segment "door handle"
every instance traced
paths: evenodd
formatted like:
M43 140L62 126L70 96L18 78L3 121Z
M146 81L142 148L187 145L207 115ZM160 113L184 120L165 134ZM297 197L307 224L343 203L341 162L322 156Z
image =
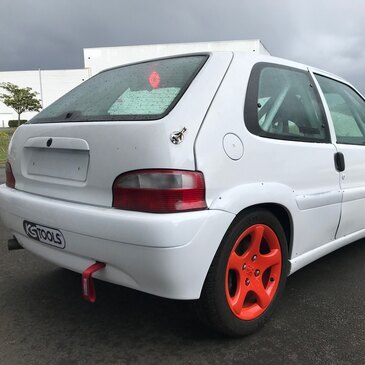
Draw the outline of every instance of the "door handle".
M341 172L345 170L345 161L344 156L342 152L337 152L336 154L335 152L334 159L335 167L337 171Z

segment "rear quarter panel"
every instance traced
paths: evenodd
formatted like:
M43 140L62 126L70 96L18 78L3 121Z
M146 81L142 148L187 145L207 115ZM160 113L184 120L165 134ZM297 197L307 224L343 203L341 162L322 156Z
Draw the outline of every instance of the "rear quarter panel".
M267 203L274 203L282 206L289 212L293 225L293 240L291 244L292 259L333 240L340 215L341 193L338 184L338 174L333 165L334 146L329 143L309 143L277 140L255 136L246 129L244 122L244 105L247 85L252 67L255 63L268 60L264 58L236 54L202 126L195 145L197 169L203 171L206 180L207 196L207 203L210 208L223 210L236 214L253 205ZM240 137L244 150L243 157L238 160L232 160L225 153L223 147L223 138L228 133L233 133ZM304 66L289 63L285 64L306 70ZM271 57L269 62L275 62Z

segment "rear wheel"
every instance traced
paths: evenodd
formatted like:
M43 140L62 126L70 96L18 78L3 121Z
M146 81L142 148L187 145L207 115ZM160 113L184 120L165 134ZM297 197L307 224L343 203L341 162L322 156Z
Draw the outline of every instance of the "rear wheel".
M201 297L197 304L199 317L208 325L223 333L234 336L246 335L258 330L272 313L284 288L286 280L288 267L288 252L286 239L284 231L276 217L265 209L248 210L244 215L237 218L224 237L206 278Z

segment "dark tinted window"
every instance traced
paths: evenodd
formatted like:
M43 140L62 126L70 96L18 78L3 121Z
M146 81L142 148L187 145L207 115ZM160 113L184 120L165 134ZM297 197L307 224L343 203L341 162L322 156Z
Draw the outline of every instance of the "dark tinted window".
M134 120L157 119L162 117L170 111L185 91L208 57L207 56L189 56L163 59L119 67L102 72L83 83L45 109L32 119L30 123L67 122L101 120Z
M320 104L318 95L307 72L286 67L268 64L259 64L254 67L251 75L248 88L245 109L245 121L248 128L251 132L261 136L273 138L304 141L321 142L325 142L329 141L329 134L322 105Z
M365 102L355 91L348 86L340 82L322 76L316 75L318 81L323 92L330 111L336 134L337 142L347 144L365 144Z

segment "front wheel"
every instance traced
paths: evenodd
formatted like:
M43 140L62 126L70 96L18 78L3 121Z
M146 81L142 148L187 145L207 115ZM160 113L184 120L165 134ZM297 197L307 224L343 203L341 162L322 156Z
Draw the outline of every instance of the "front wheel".
M285 286L288 268L288 252L287 243L284 231L277 218L267 210L261 209L248 211L234 221L224 237L212 263L203 288L201 297L197 304L197 311L199 316L206 324L223 333L233 336L238 336L250 334L260 328L272 313Z

